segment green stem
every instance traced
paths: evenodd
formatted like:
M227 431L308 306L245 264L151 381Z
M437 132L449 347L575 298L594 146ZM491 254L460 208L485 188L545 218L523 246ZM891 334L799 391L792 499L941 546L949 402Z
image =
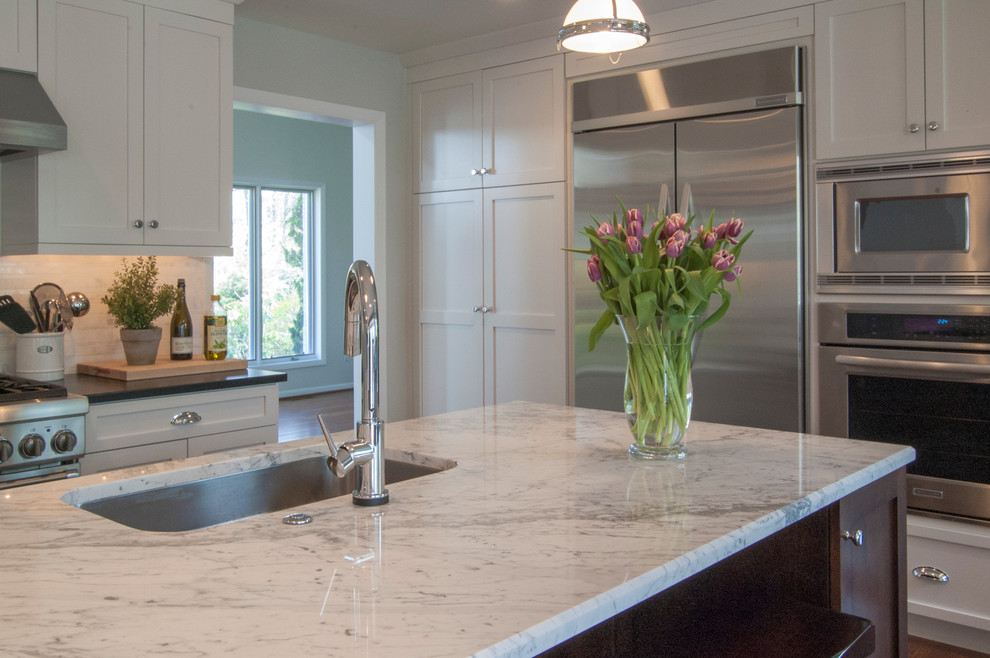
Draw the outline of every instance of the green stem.
M653 441L664 447L669 447L678 441L685 431L690 419L690 409L688 399L688 386L691 364L691 345L697 324L693 320L684 327L676 330L652 323L643 329L632 331L627 347L628 358L625 396L628 410L635 414L635 421L631 428L637 443L642 447Z

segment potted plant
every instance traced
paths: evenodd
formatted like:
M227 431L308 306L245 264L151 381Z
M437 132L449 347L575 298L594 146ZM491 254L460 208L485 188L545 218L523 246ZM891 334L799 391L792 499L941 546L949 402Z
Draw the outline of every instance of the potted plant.
M130 263L123 259L121 269L115 273L114 280L101 300L106 305L115 325L119 327L127 365L150 365L155 363L162 332L162 328L152 325L153 321L172 310L176 301L176 287L166 284L158 285L158 270L155 256L141 257Z

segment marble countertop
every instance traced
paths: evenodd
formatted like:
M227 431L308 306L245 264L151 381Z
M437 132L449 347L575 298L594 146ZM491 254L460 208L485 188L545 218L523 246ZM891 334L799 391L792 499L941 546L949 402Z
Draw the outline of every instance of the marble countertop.
M286 381L288 376L284 373L254 369L246 369L127 381L81 374L66 375L63 382L69 393L87 396L90 403L111 402L158 396L198 392L229 388L267 384Z
M123 526L69 505L105 495L244 470L327 452L322 437L0 491L0 647L16 656L311 656L527 656L540 652L740 550L913 460L911 447L693 422L688 437L689 456L682 462L645 463L631 460L625 452L631 438L620 413L526 403L511 404L386 424L387 456L454 467L422 478L390 484L391 503L378 508L355 507L347 496L293 508L314 517L309 525L285 526L282 511L199 530L174 533L144 532Z

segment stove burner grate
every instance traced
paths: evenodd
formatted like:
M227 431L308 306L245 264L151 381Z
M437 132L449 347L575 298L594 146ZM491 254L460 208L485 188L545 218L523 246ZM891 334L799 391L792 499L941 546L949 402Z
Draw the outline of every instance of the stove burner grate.
M63 385L37 381L3 374L0 378L0 403L19 401L42 398L58 398L67 396L67 390Z

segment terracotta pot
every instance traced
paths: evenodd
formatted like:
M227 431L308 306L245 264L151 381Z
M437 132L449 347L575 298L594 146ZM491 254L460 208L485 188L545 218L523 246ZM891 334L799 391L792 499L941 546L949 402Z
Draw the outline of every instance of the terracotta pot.
M148 329L120 329L120 337L124 348L126 364L131 365L151 365L155 363L163 329L159 327L152 327Z

